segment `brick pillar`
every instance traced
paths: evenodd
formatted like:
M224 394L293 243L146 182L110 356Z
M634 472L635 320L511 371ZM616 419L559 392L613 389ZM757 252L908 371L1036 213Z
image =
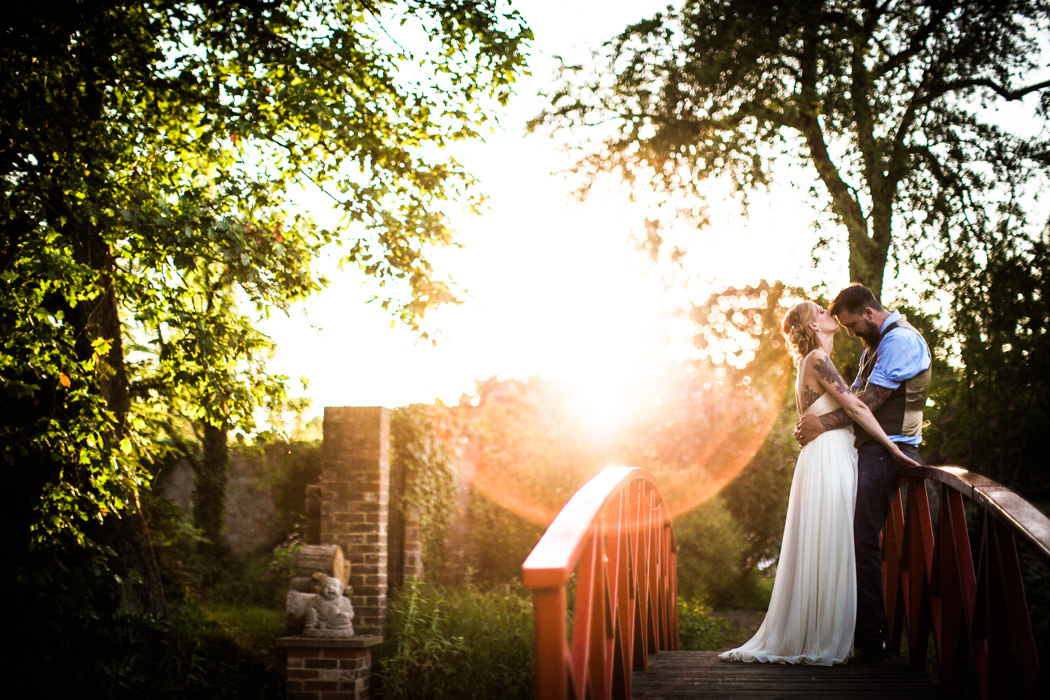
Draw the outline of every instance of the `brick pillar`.
M287 671L286 691L289 700L368 700L369 694L371 663L371 649L382 641L379 636L357 636L346 639L326 639L297 636L277 638L276 645L280 648L285 648L287 655Z
M354 626L359 634L382 634L387 602L388 568L389 447L389 411L379 407L326 407L324 415L321 467L321 544L340 544L350 563L351 600L355 613Z

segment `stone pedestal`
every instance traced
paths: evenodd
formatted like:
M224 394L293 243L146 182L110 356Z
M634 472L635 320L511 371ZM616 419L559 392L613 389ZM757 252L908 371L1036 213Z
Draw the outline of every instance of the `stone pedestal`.
M378 635L360 635L345 639L327 639L298 636L281 637L276 640L276 647L285 649L287 654L287 678L286 687L288 700L367 700L369 696L371 661L371 648L383 641Z
M320 544L337 544L346 552L350 566L351 601L356 614L355 627L361 634L382 634L385 619L388 585L388 535L390 467L389 462L389 410L379 407L326 407L324 415L321 467L321 501Z

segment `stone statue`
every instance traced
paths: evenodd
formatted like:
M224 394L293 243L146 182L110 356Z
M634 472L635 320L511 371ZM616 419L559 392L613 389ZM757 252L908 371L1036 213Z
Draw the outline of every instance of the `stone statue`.
M345 594L341 579L317 571L312 577L313 588L318 593L308 593L293 589L288 592L286 600L287 626L285 631L289 634L301 634L305 636L316 637L345 638L354 636L352 621L354 613L350 600Z
M320 592L307 602L304 617L303 635L314 637L350 637L354 635L352 621L354 614L350 601L343 593L343 587L340 579L318 572L313 578L319 584Z

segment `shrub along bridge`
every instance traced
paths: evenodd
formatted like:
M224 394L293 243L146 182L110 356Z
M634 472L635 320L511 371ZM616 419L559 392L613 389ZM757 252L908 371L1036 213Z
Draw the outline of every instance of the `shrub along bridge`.
M890 627L891 655L904 655L881 663L825 667L723 663L714 652L678 651L675 543L669 515L650 473L640 469L609 467L581 488L564 507L523 565L524 584L533 592L535 617L536 697L542 700L601 698L793 697L952 698L1045 697L1048 689L1047 670L1040 667L1039 652L1047 654L1046 641L1035 642L1017 544L1034 559L1050 565L1050 520L1018 495L990 480L957 467L901 468L902 486L884 532L884 582ZM571 625L568 611L570 594L574 597Z

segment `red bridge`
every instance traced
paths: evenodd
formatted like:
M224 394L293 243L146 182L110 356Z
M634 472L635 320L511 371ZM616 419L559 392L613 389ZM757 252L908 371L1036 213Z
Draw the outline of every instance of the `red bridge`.
M800 697L903 698L1045 698L1050 684L1037 652L1048 648L1034 639L1017 545L1044 564L1050 563L1050 519L1012 491L980 475L955 467L902 468L902 486L884 532L884 582L890 625L891 653L905 656L882 663L825 667L722 663L715 652L678 651L675 542L670 517L650 473L640 469L611 467L598 474L571 498L522 566L525 585L534 593L536 696L539 700L602 698Z

